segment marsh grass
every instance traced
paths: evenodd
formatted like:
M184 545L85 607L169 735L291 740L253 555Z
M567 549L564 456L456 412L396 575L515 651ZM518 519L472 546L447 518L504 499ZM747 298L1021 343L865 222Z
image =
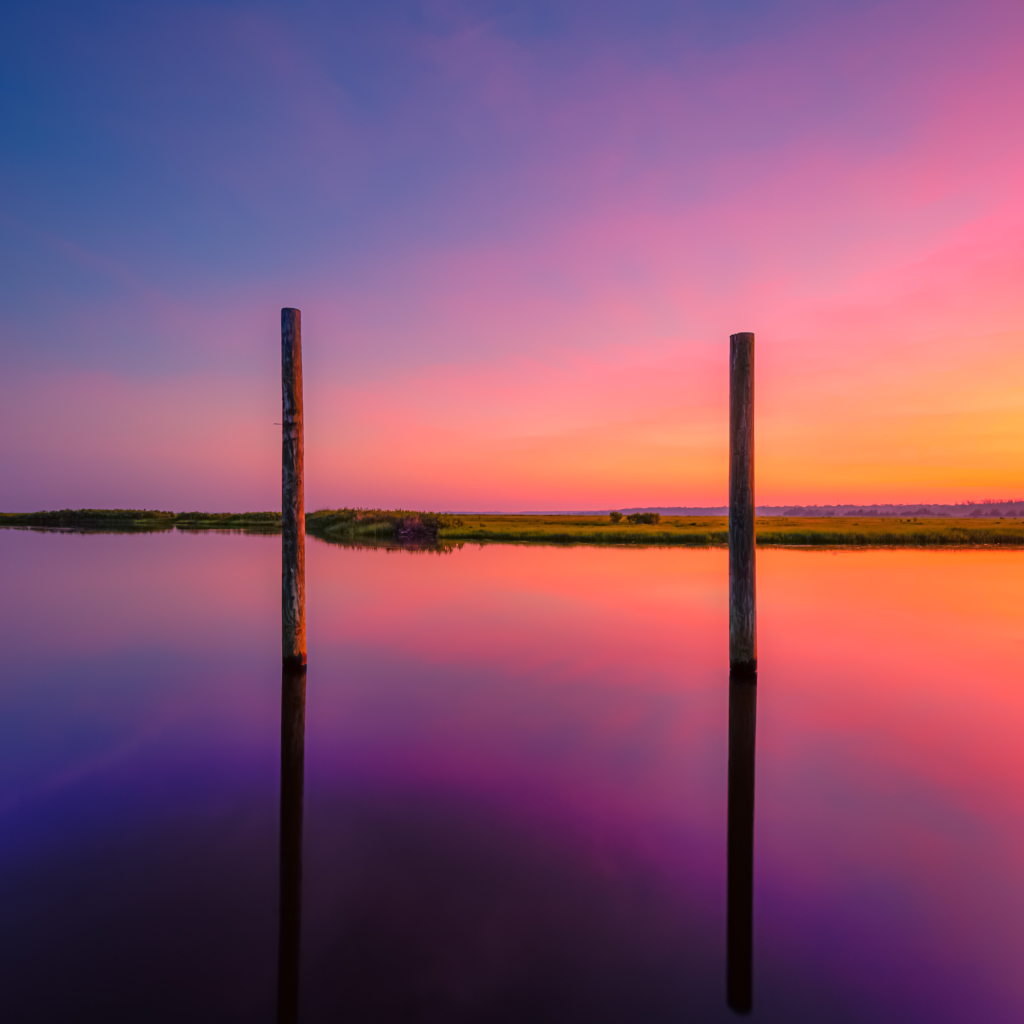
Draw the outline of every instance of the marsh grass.
M217 513L203 512L174 513L169 511L126 509L64 509L29 513L0 513L0 526L25 526L37 528L74 529L96 532L104 529L115 532L167 530L175 528L184 529L244 529L256 532L277 532L280 528L280 512Z
M719 546L728 544L728 518L676 516L635 523L624 517L615 523L607 516L452 515L406 510L344 508L316 510L305 517L308 534L335 542L433 547L460 542L578 544L618 546L654 545ZM756 520L757 542L759 546L905 547L1024 546L1024 519L948 519L859 517L761 517ZM232 530L255 533L277 533L280 529L280 512L217 513L119 509L66 509L31 513L0 513L0 526L110 532Z
M816 520L802 517L759 517L756 521L757 543L762 546L927 546L1024 545L1024 519L981 523L977 519L951 520L904 519L877 517L824 517ZM674 545L714 546L728 544L728 521L726 517L662 517L658 523L611 523L607 517L541 516L463 516L461 527L440 529L440 539L491 542L621 545Z
M320 509L306 515L306 529L311 535L327 539L355 539L380 540L391 539L409 544L437 544L440 531L445 528L457 529L463 524L460 519L435 513L410 510L391 510L352 508Z
M460 526L441 528L439 537L446 540L462 540L486 542L504 542L611 545L659 545L663 544L707 546L728 543L727 520L723 517L688 518L684 517L660 518L660 521L632 522L625 518L615 521L603 516L530 516L462 515Z

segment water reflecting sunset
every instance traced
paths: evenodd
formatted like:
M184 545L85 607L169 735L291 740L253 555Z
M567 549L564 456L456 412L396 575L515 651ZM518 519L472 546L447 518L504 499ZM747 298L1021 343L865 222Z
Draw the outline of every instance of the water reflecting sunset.
M725 999L726 818L729 723L727 552L721 549L469 546L442 554L344 548L310 540L307 550L309 662L306 703L300 1020L731 1020ZM279 542L275 537L207 534L87 535L0 530L7 584L1 597L7 667L0 692L0 883L3 992L13 1020L273 1020L275 1011L280 713ZM1016 962L1024 934L1024 762L1018 739L1024 727L1024 551L776 550L758 551L759 642L753 896L753 1018L768 1021L1018 1021L1024 1013L1024 985Z

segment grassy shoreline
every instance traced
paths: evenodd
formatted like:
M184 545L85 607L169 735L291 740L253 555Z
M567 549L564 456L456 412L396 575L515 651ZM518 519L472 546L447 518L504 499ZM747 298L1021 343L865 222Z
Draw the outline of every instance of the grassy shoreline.
M959 519L865 517L758 517L756 524L758 546L938 546L957 547L983 545L1024 546L1024 519L989 520ZM449 541L628 545L643 544L666 545L719 546L728 544L728 522L726 517L664 517L656 524L611 523L607 517L539 516L463 516L459 527L440 529L438 538Z
M614 523L602 516L448 515L400 510L323 509L306 515L307 533L324 540L351 543L372 543L376 541L413 545L467 543L584 544L606 546L664 545L720 546L728 543L726 517L663 517L658 523ZM942 519L853 516L849 517L759 517L756 522L758 546L906 547L1024 546L1024 519ZM179 513L145 510L64 510L30 513L0 513L0 526L59 529L164 531L235 530L276 534L280 529L280 512L215 513L197 512Z
M202 512L187 512L179 513L157 510L112 509L65 509L27 513L0 513L0 526L28 526L57 528L94 527L115 527L124 529L221 528L268 528L275 531L280 529L281 514L277 512L216 513Z

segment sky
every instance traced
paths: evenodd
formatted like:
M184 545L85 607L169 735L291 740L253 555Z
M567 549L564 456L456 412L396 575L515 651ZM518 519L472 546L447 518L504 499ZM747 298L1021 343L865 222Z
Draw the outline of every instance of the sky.
M1024 496L1024 69L1024 7L1004 0L629 0L385 0L366 2L5 2L0 21L0 508L118 507L240 511L280 506L280 307L303 310L307 509L348 506L511 511L726 503L729 334L756 332L756 494L758 504L970 500Z

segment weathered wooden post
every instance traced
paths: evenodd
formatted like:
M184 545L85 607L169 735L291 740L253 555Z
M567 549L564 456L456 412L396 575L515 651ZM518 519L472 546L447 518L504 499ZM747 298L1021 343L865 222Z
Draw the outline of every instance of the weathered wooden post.
M730 337L730 456L729 479L729 540L730 668L733 673L755 674L757 667L755 562L754 443L754 333L742 332Z
M299 309L285 308L281 312L282 344L283 445L282 450L282 654L284 664L305 665L307 660L305 616L305 584L304 563L305 541L303 461L303 414L301 336L301 315Z
M281 311L282 349L282 661L280 834L279 839L279 905L278 1024L294 1024L297 1020L300 952L305 693L307 651L306 647L304 551L305 547L303 448L303 408L301 342L301 315L299 309L285 308Z
M749 1013L752 1005L752 911L757 651L756 637L754 449L754 334L746 331L732 335L730 341L729 620L730 689L727 866L727 1004L737 1013Z
M729 728L727 866L727 947L726 980L727 1005L738 1013L749 1013L752 1006L752 916L756 710L757 688L755 678L748 674L732 675L730 683Z
M282 675L281 736L281 768L279 856L279 939L277 1024L295 1024L298 1019L302 880L302 844L304 777L304 737L306 666L285 662Z

